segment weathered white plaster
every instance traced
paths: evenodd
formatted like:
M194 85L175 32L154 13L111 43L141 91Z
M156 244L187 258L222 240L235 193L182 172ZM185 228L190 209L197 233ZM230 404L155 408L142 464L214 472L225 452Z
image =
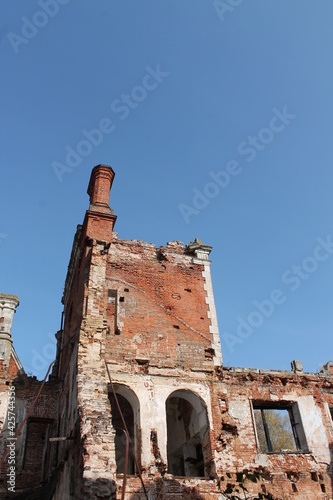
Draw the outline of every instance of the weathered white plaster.
M232 417L238 420L242 425L247 424L252 422L252 418L248 401L231 401L229 404L229 412Z
M213 336L212 347L215 351L214 360L214 366L222 366L222 355L219 332L213 289L210 268L211 262L208 257L212 248L208 247L206 248L201 248L195 251L195 258L192 259L194 263L202 264L204 266L204 270L202 271L202 275L205 280L204 288L207 293L206 302L209 308L207 312L208 317L211 321L211 325L209 327L210 332Z
M313 454L317 461L324 462L329 464L331 459L329 451L329 447L322 420L319 408L316 405L313 396L302 396L297 399L298 406L302 421L304 431L309 449Z
M296 401L298 400L298 396L296 392L294 391L286 394L283 394L279 399L283 401Z
M12 341L11 331L13 320L14 314L18 305L19 305L19 300L17 296L5 294L0 293L0 316L1 320L0 327L0 359L3 359L5 367L8 367L10 359L12 352L12 347L13 339Z
M263 454L258 454L255 459L255 464L262 467L269 467L271 464L270 460L269 460L267 455Z
M141 375L134 377L129 374L116 372L112 372L113 364L109 364L110 373L113 384L122 384L126 386L134 392L139 401L140 407L140 422L142 446L142 451L141 462L144 467L148 467L154 460L151 447L150 434L152 429L156 429L159 448L163 462L167 464L167 433L166 402L169 396L174 392L180 390L191 391L202 400L207 409L207 416L210 428L212 428L212 415L210 403L210 394L208 386L203 384L183 382L178 379L171 379L157 376L145 375ZM190 400L191 404L195 405L195 398ZM198 407L197 410L202 411L202 407Z

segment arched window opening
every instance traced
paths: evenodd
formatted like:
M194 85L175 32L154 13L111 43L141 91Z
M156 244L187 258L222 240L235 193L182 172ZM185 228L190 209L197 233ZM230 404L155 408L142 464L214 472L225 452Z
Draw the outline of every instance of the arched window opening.
M139 442L138 435L140 431L139 428L139 403L136 396L131 390L124 386L114 386L118 402L126 424L129 434L138 461L140 464L139 450L137 444ZM112 418L112 424L115 431L115 453L117 472L119 474L124 473L126 449L126 436L124 430L124 425L114 397L113 392L109 392L109 398L111 406ZM129 446L127 474L132 476L135 472L135 464L131 447Z
M189 391L176 391L169 396L166 402L167 430L167 445L168 467L169 473L179 476L196 477L205 477L207 474L205 468L211 457L209 435L209 429L206 408L200 398Z

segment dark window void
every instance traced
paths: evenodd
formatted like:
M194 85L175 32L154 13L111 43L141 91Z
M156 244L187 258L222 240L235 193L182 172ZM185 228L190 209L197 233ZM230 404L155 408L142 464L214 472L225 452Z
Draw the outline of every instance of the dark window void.
M211 456L209 434L206 409L199 397L188 391L176 391L168 397L166 404L167 428L167 442L168 472L176 476L199 477L205 477L205 463L210 462Z
M255 423L259 449L263 453L270 453L293 452L302 450L306 451L307 447L304 433L298 409L297 404L285 406L268 407L264 405L257 404L253 406Z
M140 440L138 435L139 431L139 403L134 393L128 388L120 385L115 387L116 396L128 430L131 441L133 445L138 462L140 465L140 451L138 445ZM109 392L109 398L111 406L112 418L112 422L115 432L115 447L117 474L124 473L126 448L126 435L124 431L124 425L116 403L115 398L112 392ZM131 475L135 473L135 464L131 447L129 445L127 474Z
M115 290L108 290L107 314L108 321L111 335L112 334L119 334L117 320L118 304L118 300L117 291Z
M48 442L52 420L44 419L30 418L27 423L26 446L25 444L24 462L25 480L27 485L30 486L38 484L41 482L46 480L48 476L49 463Z

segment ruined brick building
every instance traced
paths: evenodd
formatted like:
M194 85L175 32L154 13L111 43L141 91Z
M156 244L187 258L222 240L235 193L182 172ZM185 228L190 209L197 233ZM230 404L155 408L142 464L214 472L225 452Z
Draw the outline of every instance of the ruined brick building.
M122 498L124 491L126 499L190 499L231 498L235 493L241 498L301 499L308 500L332 498L333 407L333 368L330 362L318 374L304 373L300 362L293 362L291 372L284 372L223 367L210 270L210 247L196 240L185 246L176 240L158 248L145 242L121 240L114 231L116 217L108 203L114 172L110 167L99 165L93 169L88 189L90 204L83 222L76 231L63 294L63 326L57 333L57 353L51 374L45 383L25 374L12 345L11 327L18 297L0 294L0 394L1 458L9 450L1 465L0 498L49 499L57 500ZM15 494L8 490L9 459L15 453ZM15 412L17 437L11 450L6 443L11 442L10 408ZM10 404L15 393L15 408ZM276 440L277 427L281 436Z

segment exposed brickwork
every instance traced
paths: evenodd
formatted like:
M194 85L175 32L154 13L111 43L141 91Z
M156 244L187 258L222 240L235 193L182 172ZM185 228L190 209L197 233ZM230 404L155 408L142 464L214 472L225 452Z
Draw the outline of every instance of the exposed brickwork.
M63 295L64 313L63 329L57 333L57 361L51 376L17 442L17 489L25 498L82 499L121 499L123 484L121 468L125 440L112 388L118 396L129 424L134 449L149 498L224 499L223 492L232 490L241 476L248 491L247 498L254 498L261 494L273 500L295 498L303 500L332 498L333 404L333 384L332 363L327 363L320 374L308 374L301 371L281 372L223 368L208 257L211 249L197 240L185 246L177 240L159 248L145 242L121 240L113 230L116 219L108 203L114 172L106 166L98 166L93 170L88 189L90 204L82 226L77 227ZM259 449L253 416L254 404L294 406L303 434L300 449L296 452L263 453ZM7 384L15 384L17 400L16 421L21 422L39 390L41 382L20 373L13 353L8 365L0 362L0 420L3 444L6 437ZM139 476L132 475L127 478L126 499L145 498ZM1 498L6 498L4 480L0 485ZM48 437L67 438L59 442L49 442ZM250 482L251 473L257 475L257 482ZM28 497L29 488L35 496ZM2 479L7 468L2 467Z
M20 373L20 371L13 357L11 357L10 360L8 370L9 379L10 378L12 379Z
M219 375L220 382L217 387L216 417L220 423L216 427L216 431L221 430L220 434L215 435L219 456L217 472L219 476L225 475L227 471L233 473L246 469L257 470L262 478L257 485L250 484L251 491L270 493L275 498L287 498L294 496L304 499L329 498L332 490L331 460L329 450L333 441L333 427L327 409L327 403L332 404L333 379L322 378L318 375L306 374L298 375L291 373L236 369L223 369ZM304 402L307 406L302 406L306 410L302 417L310 452L259 454L256 442L250 402ZM321 428L311 428L311 418L316 418L317 422L322 424ZM322 479L318 482L312 478L320 475Z
M16 467L16 492L33 488L43 482L47 482L51 477L54 471L56 454L56 446L48 441L49 437L57 436L58 403L60 384L51 382L47 382L44 386L43 391L16 441L15 463ZM19 375L13 378L8 378L9 383L6 387L6 391L2 393L5 397L10 386L15 386L15 398L16 430L23 421L27 413L32 406L42 383L34 377L28 377L24 375ZM0 497L5 499L6 484L8 468L6 461L0 472ZM7 414L1 434L1 448L0 455L3 456L7 440L10 436L7 426Z
M123 362L136 363L136 360L147 360L150 366L213 371L212 357L210 352L212 339L209 329L210 321L207 315L208 307L205 301L206 295L202 274L203 266L192 263L192 256L185 253L183 245L173 244L157 249L152 245L134 241L125 241L114 238L107 260L105 301L107 297L107 290L116 290L118 295L117 333L111 330L107 337L106 352L107 358L116 359L119 363ZM105 304L101 308L105 312Z

